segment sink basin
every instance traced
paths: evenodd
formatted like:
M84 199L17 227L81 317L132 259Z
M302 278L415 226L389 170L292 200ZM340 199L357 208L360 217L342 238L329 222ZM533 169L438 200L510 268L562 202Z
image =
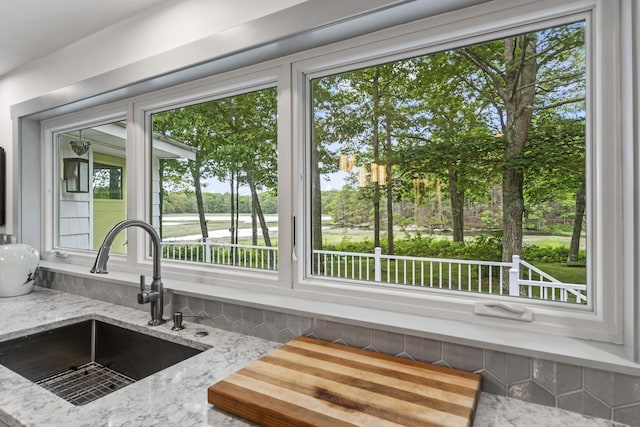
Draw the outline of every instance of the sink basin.
M0 363L6 367L76 405L83 405L123 387L200 353L202 350L190 347L96 320L89 320L5 341L0 343Z

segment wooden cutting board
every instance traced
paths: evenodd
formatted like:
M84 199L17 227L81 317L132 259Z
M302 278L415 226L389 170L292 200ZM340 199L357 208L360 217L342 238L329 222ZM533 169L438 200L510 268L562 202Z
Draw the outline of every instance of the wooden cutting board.
M478 398L481 381L480 375L303 337L298 337L208 388L208 402L219 408L265 426L317 426L328 427L351 426L471 426Z

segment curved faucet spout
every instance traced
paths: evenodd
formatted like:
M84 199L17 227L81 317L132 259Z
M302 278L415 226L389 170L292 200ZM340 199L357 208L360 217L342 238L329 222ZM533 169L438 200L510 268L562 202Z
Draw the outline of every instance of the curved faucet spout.
M107 234L103 242L98 251L91 273L108 274L107 265L110 248L117 235L123 230L129 227L134 226L144 229L149 235L151 239L153 248L153 280L150 287L150 291L144 291L144 275L141 279L141 294L144 298L137 297L140 303L150 302L151 306L151 318L149 325L158 325L164 323L163 314L163 285L161 279L161 244L159 235L152 225L144 221L136 219L127 219L115 225Z

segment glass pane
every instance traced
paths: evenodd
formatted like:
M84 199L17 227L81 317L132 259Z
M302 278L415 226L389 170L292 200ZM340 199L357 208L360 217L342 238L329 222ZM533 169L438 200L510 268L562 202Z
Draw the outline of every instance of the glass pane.
M586 194L585 165L586 75L585 22L580 22L320 78L312 80L311 202L312 246L310 273L317 276L405 285L418 289L439 288L470 292L500 294L578 303L586 303Z
M97 250L109 230L117 223L126 218L125 190L125 174L126 162L125 158L126 126L125 120L61 133L56 135L60 177L58 190L57 223L58 248ZM126 233L122 233L114 241L110 252L126 253Z
M123 193L122 181L123 177L122 170L124 169L120 166L96 163L94 161L93 172L93 195L94 199L122 199Z
M277 270L277 181L276 88L271 88L158 113L152 115L152 139L153 224L158 226L162 240L165 259L271 270Z

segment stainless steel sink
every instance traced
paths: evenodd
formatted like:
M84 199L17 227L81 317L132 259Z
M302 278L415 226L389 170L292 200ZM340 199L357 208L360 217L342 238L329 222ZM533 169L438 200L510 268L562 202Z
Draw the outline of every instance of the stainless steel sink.
M197 349L96 320L89 320L5 341L0 343L0 363L6 367L76 405L83 405L136 381L151 375L201 352Z

